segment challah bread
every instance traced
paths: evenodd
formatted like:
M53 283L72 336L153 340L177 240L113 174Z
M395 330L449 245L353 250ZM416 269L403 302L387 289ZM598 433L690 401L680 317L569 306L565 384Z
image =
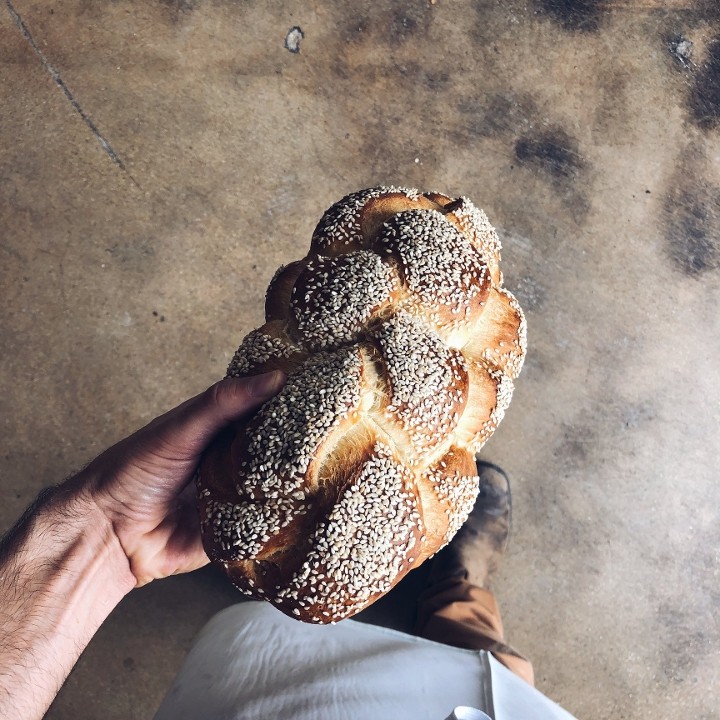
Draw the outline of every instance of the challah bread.
M502 285L499 238L483 213L468 200L406 189L376 187L348 195L330 208L318 223L307 257L278 270L266 294L266 324L247 335L229 365L228 376L246 376L281 368L288 375L286 386L249 421L235 424L216 439L204 456L197 477L203 542L210 559L221 565L238 588L253 597L270 601L286 614L307 622L328 623L349 617L373 602L452 538L473 506L478 488L474 456L501 422L526 352L526 325L519 303Z

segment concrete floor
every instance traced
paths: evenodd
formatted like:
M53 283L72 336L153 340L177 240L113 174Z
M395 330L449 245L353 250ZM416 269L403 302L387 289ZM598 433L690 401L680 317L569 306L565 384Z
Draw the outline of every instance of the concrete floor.
M510 472L514 491L514 537L496 585L510 641L533 658L540 688L581 718L720 718L719 486L716 472L719 440L720 272L720 12L714 0L505 0L382 0L373 4L210 0L117 1L112 2L4 0L0 5L0 267L2 274L2 460L0 525L6 529L35 494L147 420L220 377L242 335L261 322L263 291L276 266L305 254L312 228L324 209L345 192L378 183L401 184L471 196L502 232L505 279L527 310L530 353L509 413L485 454ZM127 597L94 640L49 713L50 719L151 717L199 626L238 596L221 578L209 570L152 585ZM295 54L283 46L293 25L305 33Z

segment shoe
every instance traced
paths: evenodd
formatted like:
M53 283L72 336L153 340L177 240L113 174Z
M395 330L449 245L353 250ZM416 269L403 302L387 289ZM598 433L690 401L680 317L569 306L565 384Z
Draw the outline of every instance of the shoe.
M479 492L474 507L467 520L448 545L437 553L431 568L429 579L431 585L453 577L461 577L478 587L487 587L489 579L495 571L508 544L511 518L511 493L507 475L500 467L484 461L476 461L479 480Z

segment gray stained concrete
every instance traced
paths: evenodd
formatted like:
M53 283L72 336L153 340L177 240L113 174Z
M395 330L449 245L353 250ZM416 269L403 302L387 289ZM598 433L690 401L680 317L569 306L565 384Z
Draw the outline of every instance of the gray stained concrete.
M514 489L514 532L509 554L496 583L510 641L533 658L540 688L581 718L720 717L717 482L720 255L720 11L714 1L600 0L249 2L186 0L97 2L0 2L0 267L2 274L2 528L7 528L35 494L150 418L220 377L243 334L261 322L263 290L278 265L304 255L313 226L325 208L347 191L384 182L468 195L484 208L502 235L505 277L528 313L530 350L512 406L484 454L509 470ZM156 708L196 631L214 611L238 598L219 576L205 571L149 586L125 600L93 641L50 712L49 718L147 718Z

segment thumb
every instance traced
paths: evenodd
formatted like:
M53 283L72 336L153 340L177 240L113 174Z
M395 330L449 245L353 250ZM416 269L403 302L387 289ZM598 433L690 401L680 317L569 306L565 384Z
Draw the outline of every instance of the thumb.
M227 378L216 383L199 395L187 401L155 421L162 435L162 440L166 447L170 447L179 455L195 456L202 452L215 434L230 422L248 415L277 393L285 383L285 375L278 370L260 375L244 378Z

